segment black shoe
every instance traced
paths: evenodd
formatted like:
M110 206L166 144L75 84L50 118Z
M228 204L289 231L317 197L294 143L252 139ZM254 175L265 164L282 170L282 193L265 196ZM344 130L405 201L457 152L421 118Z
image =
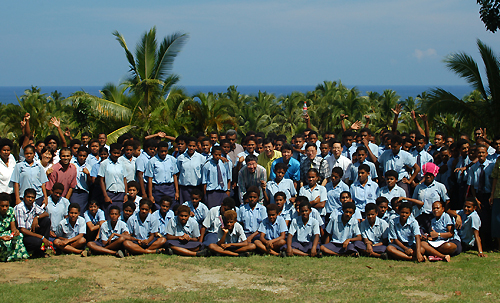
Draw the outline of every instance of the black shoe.
M165 250L165 254L169 255L173 255L173 251L170 247L166 249Z
M287 256L285 251L283 249L280 253L280 257L285 258Z
M248 252L242 252L244 253L240 253L239 256L240 257L249 257L250 255L250 253Z
M321 251L319 251L316 255L317 258L322 258L323 256Z
M208 252L207 249L203 249L203 250L196 252L196 256L199 257L204 257L208 256Z
M380 258L384 260L388 260L389 259L388 254L384 252L384 254L383 252L380 256Z

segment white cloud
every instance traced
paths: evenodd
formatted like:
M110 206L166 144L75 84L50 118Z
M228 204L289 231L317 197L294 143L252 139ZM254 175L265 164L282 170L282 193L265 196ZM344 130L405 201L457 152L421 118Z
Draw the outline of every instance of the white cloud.
M413 56L420 60L426 57L436 57L437 55L437 53L435 49L434 48L430 48L426 50L415 49Z

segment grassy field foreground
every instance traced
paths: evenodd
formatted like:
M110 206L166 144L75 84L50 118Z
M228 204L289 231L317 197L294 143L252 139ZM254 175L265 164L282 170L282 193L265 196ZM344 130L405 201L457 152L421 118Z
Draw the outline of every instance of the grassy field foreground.
M358 259L333 257L318 259L296 257L286 258L255 256L244 258L213 257L209 258L191 258L157 255L130 257L122 259L105 256L94 256L87 258L76 256L55 256L51 258L0 264L0 282L2 286L1 302L65 302L69 300L77 302L140 302L153 300L179 302L244 301L260 302L279 301L291 302L370 301L398 302L403 301L427 302L448 301L471 301L498 302L500 298L500 254L489 253L487 258L480 258L475 255L466 253L452 259L451 263L433 263L417 264L410 262L386 261L362 257Z

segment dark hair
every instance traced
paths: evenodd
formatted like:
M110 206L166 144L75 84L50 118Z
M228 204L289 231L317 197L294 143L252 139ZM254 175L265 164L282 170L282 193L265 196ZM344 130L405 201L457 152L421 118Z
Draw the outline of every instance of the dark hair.
M111 144L109 148L109 152L114 151L112 150L116 150L121 151L122 147L122 145L118 143L114 143L112 144Z
M52 188L52 191L56 190L60 190L64 191L64 185L62 183L58 182L54 183L54 184Z
M318 138L318 133L315 131L314 130L310 130L309 135L309 136L314 135L316 135Z
M196 138L192 137L191 135L190 137L186 137L184 141L185 142L187 143L185 144L189 144L191 142L197 142Z
M257 194L259 197L260 193L260 188L257 186L251 186L247 189L247 193L251 193L253 192Z
M368 173L370 172L370 168L368 164L362 164L358 167L358 171L363 170L367 172Z
M79 204L77 203L70 203L70 205L68 207L68 211L69 213L70 209L75 208L78 210L79 213L81 210L81 208Z
M285 173L288 169L288 167L285 163L279 162L281 163L277 163L274 168L274 172L275 172L280 169L285 171Z
M87 136L85 137L90 137L90 133L88 132L83 132L81 135L81 137Z
M377 206L383 203L385 203L389 204L389 200L385 197L381 196L377 198L375 203L376 203Z
M134 140L127 139L122 145L124 149L128 147L132 147L132 149L133 149L137 148L135 147L136 143Z
M299 205L299 209L301 209L303 207L309 207L307 208L311 209L311 205L309 201L301 201Z
M345 211L348 209L353 209L354 211L356 210L356 206L354 202L347 202L342 205L342 210Z
M367 213L371 210L375 210L377 213L377 205L373 203L368 203L365 207L365 213Z
M340 176L340 178L342 178L344 173L342 168L340 167L334 167L332 170L332 174L334 173Z
M400 212L403 208L409 209L411 213L412 207L412 203L408 202L402 202L399 207L398 209L399 209Z
M129 181L127 184L127 188L132 187L136 188L138 191L140 188L140 186L138 182L134 181Z
M95 204L95 205L99 205L99 202L97 200L93 199L91 199L88 204L88 206Z
M118 143L123 145L124 143L124 142L128 141L131 137L130 134L126 133L118 137L117 142ZM126 145L129 146L131 145Z
M370 129L368 128L362 128L359 132L360 134L364 132L365 132L369 135L372 135L372 133Z
M210 146L211 145L211 141L210 138L206 137L202 137L199 141L201 143L205 142L209 142Z
M467 198L465 202L472 202L473 204L473 206L478 207L478 203L476 199L472 198Z
M25 146L24 149L25 153L28 149L32 149L33 152L35 152L35 147L34 146L30 144L30 145Z
M287 198L285 193L281 191L279 191L275 193L274 196L275 201L277 198L277 197L281 196L282 197L286 200L286 198Z
M152 203L149 199L143 198L142 198L139 203L139 207L144 206L142 205L147 205L151 210Z
M89 154L89 150L88 148L84 146L80 146L77 151L77 154L81 152L87 152L85 153Z
M25 190L24 193L24 197L29 194L31 194L35 196L36 198L36 193L35 189L31 188L29 188Z
M13 142L9 139L5 138L1 138L0 141L0 149L1 149L5 146L9 146L12 151L13 147Z
M299 206L302 202L309 202L309 199L307 197L303 196L297 196L295 201L296 205L298 202Z
M163 148L167 148L168 150L169 144L169 143L165 141L160 141L157 146L158 149Z
M145 150L151 147L157 147L157 145L156 141L152 139L149 139L145 141L143 145L143 149Z
M120 214L120 208L116 205L111 205L109 208L109 214L110 214L112 210L117 210Z
M104 152L108 154L109 156L109 150L105 147L104 146L100 148L99 149L98 153L100 154Z
M227 197L225 198L224 198L221 205L229 207L230 209L234 209L235 205L235 203L234 199L230 198L231 197Z
M363 151L367 154L368 154L368 151L366 147L364 146L359 146L356 148L356 152Z
M59 138L55 135L48 135L44 140L45 145L48 145L49 141L53 140L55 141L57 146L59 146Z
M5 193L0 193L0 202L3 201L8 201L10 205L11 200L11 196L9 194Z
M212 149L211 153L213 154L215 151L221 151L222 153L222 147L220 146L213 146Z
M274 211L278 212L279 208L278 205L274 204L270 204L266 206L267 213L271 212L269 211Z
M177 210L177 214L184 213L188 213L189 215L191 211L189 207L185 205L180 205Z
M252 154L248 154L250 155L246 156L245 161L247 163L253 161L257 162L258 160L257 156L256 156Z
M441 131L437 131L436 133L435 131L435 136L440 135L444 138L443 139L447 136L446 135L445 133Z
M193 196L195 195L201 197L199 198L203 198L203 195L200 189L196 188L195 188L192 190L191 191L190 195Z
M402 145L403 140L401 136L397 135L396 135L392 137L391 142L392 144L397 143L400 145Z
M159 205L161 205L165 202L169 202L170 204L171 205L172 205L172 201L173 201L172 197L167 195L163 195L165 196L162 196L160 200Z
M132 201L126 201L128 202L124 203L123 208L124 209L128 207L131 207L134 212L136 207L136 206L134 202Z
M317 150L317 145L313 143L307 143L305 148L306 150L310 147L315 147L313 148Z
M425 140L425 137L424 136L420 134L416 134L415 138L415 142L421 140Z
M308 174L311 172L315 173L318 177L319 175L319 173L317 169L315 168L311 168L307 171L307 175Z
M397 172L394 170L388 170L387 172L386 170L385 177L386 178L391 177L391 176L395 178L397 179L395 180L397 180L399 176L398 172Z
M273 141L269 138L265 138L262 143L264 144L262 145L272 144L274 147L274 145Z
M69 152L71 155L71 149L68 147L64 147L60 149L59 153L61 156L62 152Z
M70 142L69 146L71 147L75 145L75 144L80 145L81 145L81 141L78 139L72 139Z
M346 194L350 197L348 198L352 198L352 196L350 192L351 191L345 191L341 192L339 197L340 197L344 194Z

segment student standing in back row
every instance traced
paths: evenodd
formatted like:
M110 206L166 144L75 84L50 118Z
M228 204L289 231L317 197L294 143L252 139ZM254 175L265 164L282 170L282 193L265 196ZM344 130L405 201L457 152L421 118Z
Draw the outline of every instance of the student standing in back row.
M219 145L212 148L212 158L205 163L202 169L202 182L205 199L204 200L208 207L210 209L216 206L220 206L224 198L229 197L231 186L232 174L229 167L221 161L222 149Z
M117 143L113 143L110 147L110 154L108 158L102 162L99 168L98 176L101 177L100 182L101 188L104 198L104 209L107 219L109 219L109 214L108 210L111 205L117 205L122 211L123 207L123 203L128 201L128 197L124 194L127 192L127 186L126 177L122 165L118 161L121 151L121 145Z
M148 193L150 201L152 201L156 209L160 209L157 204L164 195L174 198L172 207L178 203L179 198L178 175L177 177L178 170L177 161L175 158L168 154L168 143L162 140L158 145L158 151L156 156L151 158L148 163L146 168L145 175L148 180Z
M206 160L203 156L196 151L196 139L193 137L186 138L187 148L186 152L182 154L177 157L177 163L179 174L178 178L179 188L179 195L180 203L182 204L187 201L190 201L190 196L193 190L197 188L201 190L202 168Z

